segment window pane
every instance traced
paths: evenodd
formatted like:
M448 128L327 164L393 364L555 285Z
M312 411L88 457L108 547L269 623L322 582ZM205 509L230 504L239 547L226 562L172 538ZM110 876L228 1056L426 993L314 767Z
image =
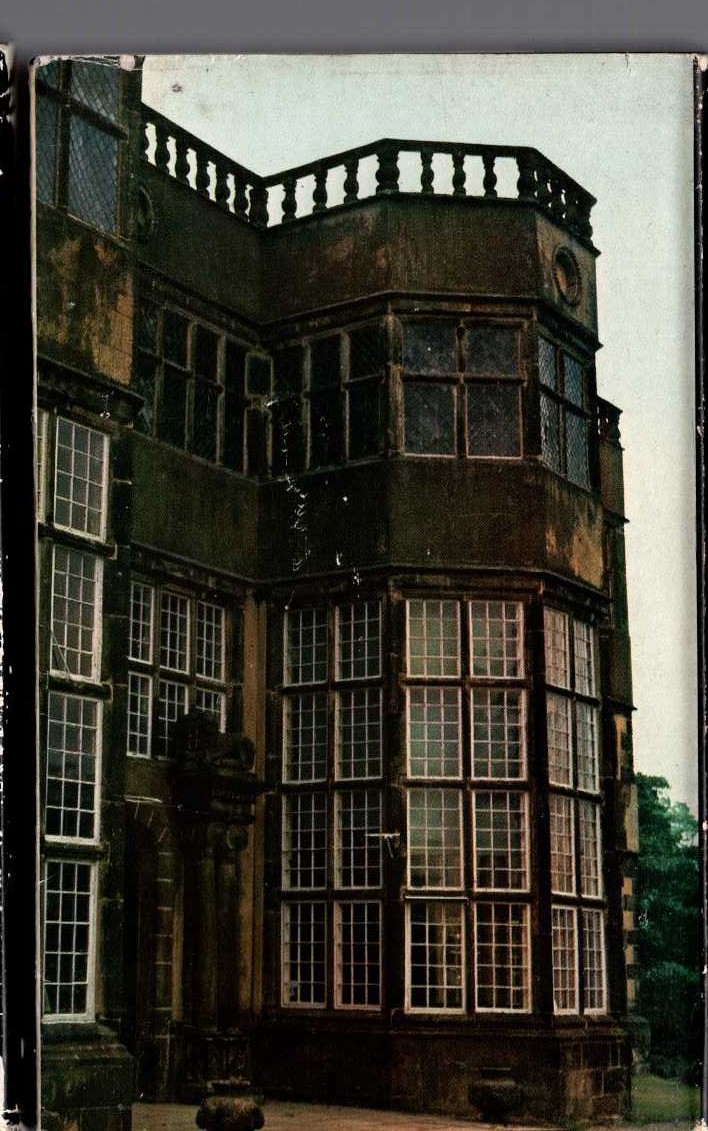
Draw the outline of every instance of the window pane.
M58 417L57 423L56 442L54 518L56 524L74 531L101 537L105 528L105 511L104 502L107 465L107 439L102 433Z
M57 153L57 131L59 115L58 105L53 100L38 93L36 101L36 117L35 121L36 135L36 176L35 183L37 200L46 204L55 204L55 184Z
M282 875L283 887L291 889L310 889L323 888L326 882L327 828L327 799L324 793L302 793L284 797L283 802L283 862Z
M349 888L379 887L382 882L381 865L381 793L377 790L368 789L339 792L336 796L335 861L335 882L338 887Z
M379 380L363 381L348 385L349 459L356 459L377 454L381 447L380 426L380 387Z
M584 404L584 368L578 360L563 352L562 356L564 376L564 397L573 404L582 408Z
M339 388L335 387L326 391L311 394L309 403L310 413L310 466L314 468L338 462L342 457L343 438L342 397Z
M470 620L472 675L480 677L515 678L523 675L523 622L522 605L518 602L488 601L470 601Z
M335 903L335 1006L340 1007L374 1007L381 1004L381 905L375 902Z
M480 904L475 908L476 945L475 952L476 982L476 1007L481 1010L528 1010L530 1006L530 971L528 929L528 907L516 904Z
M475 386L467 384L468 436L468 455L482 457L487 456L516 457L521 455L520 416L520 392L518 386L510 384L497 385L485 384Z
M323 1005L325 1001L326 936L326 909L324 903L300 903L283 906L283 1005Z
M225 613L223 608L215 604L198 601L196 607L196 673L198 677L222 681L224 677Z
M162 381L162 390L158 405L157 422L157 437L176 447L183 448L186 442L185 425L187 403L187 388L185 374L165 364Z
M461 794L456 790L444 789L413 789L408 791L408 882L412 888L459 888L462 882L461 807Z
M578 804L578 808L580 843L580 861L581 895L598 898L602 893L601 886L601 839L600 808L597 803L581 800Z
M415 903L408 905L408 1008L412 1010L444 1010L459 1011L464 1008L463 973L464 954L463 945L463 913L460 905L445 903Z
M576 707L578 769L578 788L595 792L599 792L599 712L597 708L587 704L578 702Z
M226 714L226 698L223 692L201 687L197 687L195 691L194 706L196 710L209 717L216 722L221 733L225 732Z
M373 777L381 775L381 753L382 741L381 718L381 692L377 687L347 692L340 692L337 696L337 758L336 775L339 780Z
M562 469L561 462L560 428L559 419L559 406L553 399L541 393L540 403L541 417L541 448L542 458L546 465L555 471L560 473Z
M271 390L271 358L258 354L249 354L247 358L247 390L249 394L257 396L267 396Z
M299 473L303 469L305 460L305 440L302 417L302 405L299 397L275 402L271 405L272 439L271 472L274 476Z
M79 116L72 116L69 126L69 156L67 206L72 214L106 231L114 231L116 223L118 143L117 139Z
M604 920L602 910L583 909L582 913L583 931L584 1008L588 1012L602 1012L606 1011Z
M163 318L163 354L165 359L182 368L186 368L187 364L189 323L185 317L172 310L165 310Z
M408 692L408 772L410 777L459 777L461 772L461 759L460 736L461 712L460 691L455 688L427 688L410 688Z
M404 447L408 453L452 455L456 452L455 417L455 392L452 386L442 384L418 383L407 381L404 386Z
M217 441L217 423L219 399L219 389L205 382L197 381L194 386L194 402L192 440L192 450L195 455L214 461L216 457Z
M164 591L161 596L160 637L160 666L177 671L187 672L188 668L189 601L187 597Z
M569 908L553 907L552 912L552 944L553 966L554 1008L556 1012L576 1012L578 1007L577 982L576 927L576 913L574 909Z
M528 885L526 855L528 838L525 794L510 792L477 792L474 797L474 842L475 884L480 889L525 889Z
M194 370L196 375L208 381L216 382L218 378L218 336L201 325L197 324L195 328L194 363Z
M55 545L54 552L52 613L52 670L64 674L73 675L88 679L95 679L98 673L100 652L100 631L98 615L101 560L93 555Z
M331 386L339 386L340 380L340 340L339 335L313 341L310 346L310 389L317 390Z
M283 706L284 714L284 777L286 781L301 782L324 779L326 775L327 757L327 698L324 692L285 697Z
M403 333L403 361L405 372L413 374L428 374L433 375L456 372L458 368L457 353L457 332L455 324L443 322L412 322L404 324Z
M71 61L70 93L73 98L114 123L118 121L120 83L120 68L117 60L111 61L107 58L94 61Z
M594 630L593 626L581 621L574 621L575 689L582 695L595 696Z
M386 361L384 329L381 325L372 325L349 331L349 380L353 381L372 376L379 376L383 373Z
M573 786L572 759L571 720L571 701L559 695L547 693L547 733L548 755L548 772L550 782L558 785Z
M131 605L129 655L131 659L150 663L152 658L153 610L154 606L154 589L150 586L139 583L134 581L131 586Z
M246 406L245 397L244 373L246 351L234 342L227 342L224 374L225 390L224 394L223 447L222 457L224 465L239 472L243 471L244 455L244 415Z
M541 385L556 391L558 387L556 361L556 348L544 337L540 336L538 342L538 355L539 377Z
M407 664L409 676L428 677L457 677L460 671L460 640L459 607L457 601L412 600L407 602Z
M467 354L466 361L466 371L474 375L499 376L517 376L519 369L518 346L518 335L515 328L507 326L481 325L472 325L467 328L466 339Z
M575 856L572 800L568 797L555 794L550 794L549 801L551 855L551 885L554 892L570 894L575 893Z
M550 608L544 608L544 622L546 683L566 688L570 688L569 635L569 619L566 613Z
M149 757L151 752L152 706L152 677L130 671L128 678L128 737L127 752L132 755L145 757Z
M152 435L154 422L154 409L155 387L157 367L155 362L150 356L140 355L136 358L132 390L143 398L144 402L140 409L136 418L136 430L147 435Z
M284 682L288 684L320 683L326 679L328 664L327 633L327 615L325 609L308 608L287 611L285 622L285 661Z
M90 1005L89 984L92 973L92 957L90 951L90 924L92 908L92 883L93 869L91 865L64 861L49 860L45 862L44 881L44 940L43 1015L48 1016L65 1016L75 1018L87 1015Z
M159 752L164 758L172 753L171 747L172 733L175 722L188 712L188 688L184 685L174 681L161 679L158 685L158 732Z
M381 637L381 606L379 601L375 600L339 606L336 611L337 639L337 678L342 680L377 677L380 673Z
M273 377L274 391L276 395L285 396L300 392L302 387L302 366L303 352L300 346L292 346L275 351L273 355ZM334 383L338 382L338 369Z
M99 703L92 699L55 693L50 693L48 699L47 740L46 807L46 835L70 838L93 839L97 832L96 792L98 748Z
M570 410L566 410L565 417L566 462L567 476L572 483L582 487L589 488L587 424L585 417L577 415Z
M472 692L473 766L473 776L480 778L522 778L525 772L524 693L517 690L498 690L474 688Z

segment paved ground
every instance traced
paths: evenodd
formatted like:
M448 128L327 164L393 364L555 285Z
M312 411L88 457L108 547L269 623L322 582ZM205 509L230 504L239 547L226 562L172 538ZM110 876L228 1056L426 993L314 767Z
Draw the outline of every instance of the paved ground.
M504 1131L493 1125L442 1116L424 1115L356 1108L269 1101L263 1107L265 1118L265 1131L357 1131L461 1131L464 1126L480 1131ZM188 1105L158 1104L135 1104L133 1108L133 1131L195 1131L196 1107ZM646 1124L639 1128L630 1124L612 1124L623 1131L683 1131L693 1126L690 1121L681 1120L673 1123ZM530 1131L516 1123L512 1131Z

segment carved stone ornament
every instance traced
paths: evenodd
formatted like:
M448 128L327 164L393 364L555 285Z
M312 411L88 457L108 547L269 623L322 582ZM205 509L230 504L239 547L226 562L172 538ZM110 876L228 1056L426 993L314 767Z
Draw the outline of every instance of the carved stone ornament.
M566 246L558 246L555 251L553 257L553 273L555 282L562 299L569 305L574 306L580 301L581 293L581 274L577 259L571 249Z

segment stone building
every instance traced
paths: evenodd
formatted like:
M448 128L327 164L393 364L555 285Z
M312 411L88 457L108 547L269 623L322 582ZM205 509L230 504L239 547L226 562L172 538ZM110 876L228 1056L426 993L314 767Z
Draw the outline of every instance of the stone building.
M625 589L620 411L596 396L594 359L598 343L590 194L534 149L387 139L264 178L220 154L140 102L140 74L109 61L60 60L36 72L38 434L43 904L43 1106L86 1129L128 1127L132 1099L195 1100L211 1086L250 1077L267 1095L487 1115L496 1104L533 1119L616 1115L628 1104L632 830L631 685Z

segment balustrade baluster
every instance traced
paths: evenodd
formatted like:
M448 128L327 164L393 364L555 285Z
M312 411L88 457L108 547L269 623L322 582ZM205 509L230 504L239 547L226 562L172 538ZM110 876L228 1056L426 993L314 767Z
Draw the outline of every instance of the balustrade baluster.
M497 182L497 177L494 170L496 157L494 153L485 152L482 156L484 171L483 185L485 198L497 198L496 186Z
M148 151L150 147L150 142L149 125L151 124L149 121L143 120L142 125L142 145L141 147L143 160L148 160Z
M215 189L214 198L217 204L224 209L228 209L228 203L230 192L228 181L228 174L227 167L220 161L215 162Z
M579 236L584 239L591 240L593 232L590 220L590 215L594 202L594 198L579 187L578 187L576 199L577 201L577 231Z
M420 153L421 161L421 193L425 195L433 194L434 172L432 166L433 150L429 147L421 147Z
M250 193L250 200L249 219L252 224L259 227L266 227L268 222L268 210L267 205L268 195L266 187L259 180L252 185Z
M551 171L548 163L541 161L537 167L537 198L540 205L544 208L548 208L552 197L552 192L549 186L549 180Z
M376 174L377 187L376 194L397 192L399 183L398 149L390 145L386 145L377 151L378 166Z
M168 145L169 135L167 128L160 123L156 123L155 127L156 133L155 162L155 167L162 172L168 172L170 156Z
M455 149L452 154L453 164L453 175L452 179L453 191L453 196L466 196L465 184L466 180L466 174L464 166L465 152L460 149Z
M190 168L188 156L188 145L186 139L177 134L175 138L176 148L175 173L176 179L183 183L188 183Z
M533 160L529 154L522 152L517 155L517 165L519 174L517 182L517 189L520 200L534 200L536 195L536 186L534 172L534 164Z
M562 176L557 170L552 170L550 177L550 212L553 218L558 221L562 221L564 217L565 209L563 193L564 184Z
M358 175L359 157L354 157L345 162L345 169L346 175L343 188L345 192L344 201L345 204L351 203L357 200L359 190Z
M246 180L242 171L234 170L234 214L245 218L247 214L248 204L248 200L246 192Z
M197 192L204 196L209 196L210 180L208 156L203 151L195 150L196 162L196 170L195 187Z
M297 210L296 193L296 186L297 182L295 176L290 175L283 177L283 183L284 193L282 203L282 222L285 223L295 219Z
M313 213L326 212L328 195L327 186L327 180L328 170L326 166L320 166L315 173L315 185L313 191Z

